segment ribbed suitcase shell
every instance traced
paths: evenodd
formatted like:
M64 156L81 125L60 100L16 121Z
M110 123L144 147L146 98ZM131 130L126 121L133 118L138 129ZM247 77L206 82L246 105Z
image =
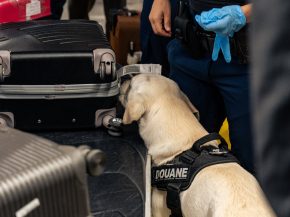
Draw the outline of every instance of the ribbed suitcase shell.
M123 137L115 137L109 136L104 130L69 132L41 132L40 135L51 140L61 144L66 144L76 146L83 144L88 145L94 149L101 149L106 155L106 165L104 171L100 176L94 177L88 177L91 210L94 217L146 217L150 216L150 212L145 212L146 200L151 197L151 192L145 192L146 185L150 185L150 175L146 172L147 154L147 150L141 138L139 137L137 124L133 124L129 126L123 126Z
M28 210L24 207L32 202L38 201L39 205L28 211L27 216L32 217L84 217L91 216L90 213L86 174L86 165L85 158L77 148L68 147L62 150L58 145L45 139L29 134L9 128L0 127L0 132L0 217L11 217L15 216L20 217L27 215L16 214L18 210L24 212Z

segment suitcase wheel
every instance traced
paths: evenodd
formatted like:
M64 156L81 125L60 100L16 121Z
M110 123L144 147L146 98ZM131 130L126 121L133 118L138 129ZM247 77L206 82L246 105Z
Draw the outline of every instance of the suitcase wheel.
M0 113L0 125L3 127L7 127L14 128L14 117L12 113L8 112L2 112L4 113Z
M109 135L119 137L117 136L121 136L123 134L122 125L122 119L113 117L109 115L105 116L104 115L103 121L103 125L107 128L108 132Z

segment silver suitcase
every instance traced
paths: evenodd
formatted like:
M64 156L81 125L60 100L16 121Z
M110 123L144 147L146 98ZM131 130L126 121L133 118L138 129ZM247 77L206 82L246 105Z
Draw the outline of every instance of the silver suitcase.
M99 150L91 150L86 146L82 146L78 148L70 146L61 146L48 140L1 125L0 130L0 217L87 217L92 216L90 210L86 170L92 175L97 175L101 173L104 161L104 154Z

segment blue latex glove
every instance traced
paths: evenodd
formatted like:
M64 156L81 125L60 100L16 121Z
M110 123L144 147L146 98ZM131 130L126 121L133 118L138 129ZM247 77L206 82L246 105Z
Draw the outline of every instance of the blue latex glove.
M229 42L229 37L233 36L235 32L239 31L246 23L246 18L239 5L233 5L231 6L227 6L220 8L215 8L209 11L202 12L201 15L195 15L195 19L200 26L205 30L212 31L216 33L216 37L215 39L213 52L212 59L215 60L217 59L220 48L222 51L226 61L229 62L231 61L230 47Z
M212 60L216 61L218 58L219 51L222 50L223 55L225 60L227 63L231 62L231 56L230 47L229 38L230 37L219 34L216 34L212 55Z

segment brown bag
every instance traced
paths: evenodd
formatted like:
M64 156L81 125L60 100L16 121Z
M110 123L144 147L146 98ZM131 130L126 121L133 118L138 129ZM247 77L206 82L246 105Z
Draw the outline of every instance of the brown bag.
M116 57L117 62L122 65L127 65L127 57L128 53L135 51L139 51L140 49L140 14L129 16L127 12L127 14L121 15L116 15L115 22L115 24L110 33L110 42L113 49L115 51ZM130 49L130 41L131 43L131 52ZM132 49L132 45L133 43L133 47Z

